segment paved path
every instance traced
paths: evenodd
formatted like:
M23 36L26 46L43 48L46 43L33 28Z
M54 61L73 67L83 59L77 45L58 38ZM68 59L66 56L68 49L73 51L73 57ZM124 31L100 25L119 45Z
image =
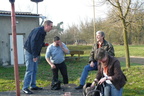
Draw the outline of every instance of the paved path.
M131 56L130 58L130 62L133 63L144 64L144 57L139 57ZM125 62L125 57L118 57L119 60L123 62Z
M63 89L59 90L50 90L50 86L47 86L49 87L42 89L44 90L36 91L32 91L35 93L30 95L24 94L21 90L20 95L21 96L64 96L65 92L71 92L71 96L82 96L82 90L76 90L73 88L77 86L74 84L68 84L68 85L64 87L62 84L62 88L64 88L64 91ZM16 92L15 91L12 91L8 92L0 92L0 96L16 96Z

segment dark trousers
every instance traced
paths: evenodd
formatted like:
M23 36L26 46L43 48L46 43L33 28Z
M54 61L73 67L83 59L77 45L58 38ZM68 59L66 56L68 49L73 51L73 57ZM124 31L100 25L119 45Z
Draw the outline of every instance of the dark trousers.
M63 78L63 82L64 84L68 84L68 80L67 67L65 63L66 62L63 62L59 64L55 64L56 68L52 69L53 75L53 82L57 82L58 80L58 71L60 70L61 73Z

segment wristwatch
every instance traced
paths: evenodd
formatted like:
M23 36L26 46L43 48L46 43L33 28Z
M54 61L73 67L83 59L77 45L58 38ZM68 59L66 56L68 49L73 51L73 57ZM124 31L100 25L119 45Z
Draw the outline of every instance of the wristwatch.
M108 76L104 76L106 77L106 80L108 80Z

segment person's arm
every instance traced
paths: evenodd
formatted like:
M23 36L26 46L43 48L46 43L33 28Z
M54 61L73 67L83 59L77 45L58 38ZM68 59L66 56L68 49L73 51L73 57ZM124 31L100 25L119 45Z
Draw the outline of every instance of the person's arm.
M51 45L47 47L46 51L45 58L48 64L50 65L52 69L55 68L57 67L51 62L50 58L51 54L51 49L50 51Z
M99 81L96 79L95 78L90 87L93 88L95 87L95 84Z
M94 55L95 47L96 45L94 43L92 50L90 54L89 61L90 64L93 60L94 62Z
M112 77L110 76L105 77L101 78L98 82L98 84L101 84L107 80L112 80Z
M113 68L114 72L115 73L111 76L112 80L112 81L116 81L120 79L121 78L123 78L120 76L124 76L122 74L124 73L122 72L119 60L116 60L114 64L113 65L114 70Z
M51 67L53 69L57 67L51 62L49 58L46 58L46 60Z
M36 29L34 30L32 31L34 31L31 38L31 48L33 56L33 58L37 58L38 57L40 52L39 51L41 50L39 49L41 45L42 47L43 41L39 39L41 39L41 35L40 30Z
M60 42L59 45L64 52L65 53L69 53L69 50L66 45L62 42Z

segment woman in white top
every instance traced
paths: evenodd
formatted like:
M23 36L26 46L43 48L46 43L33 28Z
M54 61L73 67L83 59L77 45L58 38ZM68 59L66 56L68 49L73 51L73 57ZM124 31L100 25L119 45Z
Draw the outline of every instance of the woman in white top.
M122 96L123 88L123 87L125 84L127 80L121 69L119 60L116 58L112 56L108 55L108 54L104 49L100 48L97 51L97 53L96 57L99 63L98 66L98 70L96 78L92 84L91 87L94 87L95 82L99 82L97 83L100 84L105 83L103 84L104 86L104 96Z

